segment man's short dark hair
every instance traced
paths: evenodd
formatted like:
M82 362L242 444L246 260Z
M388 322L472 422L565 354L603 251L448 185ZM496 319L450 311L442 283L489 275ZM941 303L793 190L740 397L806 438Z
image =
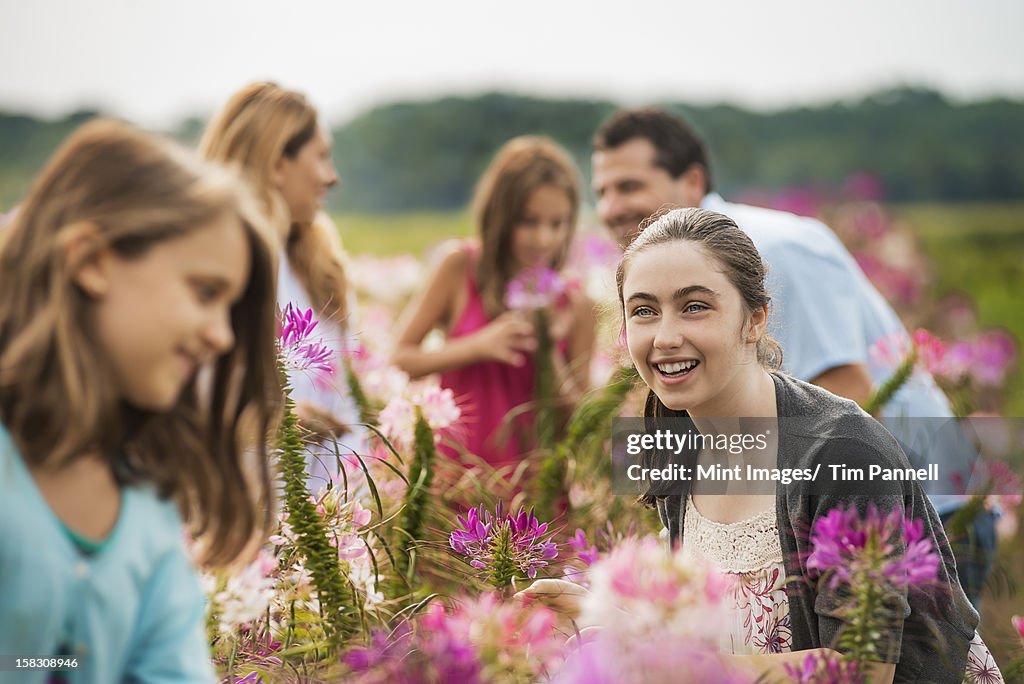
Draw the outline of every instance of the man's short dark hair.
M692 128L680 117L659 108L646 107L620 110L614 113L600 125L593 139L593 147L595 151L612 150L636 138L646 138L656 150L654 165L666 170L672 178L677 178L689 169L693 163L701 164L705 171L708 192L712 191L711 174L704 143Z

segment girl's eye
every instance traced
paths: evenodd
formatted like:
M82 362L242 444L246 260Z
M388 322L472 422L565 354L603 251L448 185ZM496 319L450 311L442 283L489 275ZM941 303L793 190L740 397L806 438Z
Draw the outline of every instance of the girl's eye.
M654 310L650 307L646 306L639 306L632 311L632 316L639 317L646 317L655 314Z
M698 303L690 303L684 308L684 312L689 313L698 313L704 311L708 309L708 307L702 304Z
M212 285L201 283L196 283L192 286L195 292L198 300L202 303L210 303L216 300L219 294L219 289Z

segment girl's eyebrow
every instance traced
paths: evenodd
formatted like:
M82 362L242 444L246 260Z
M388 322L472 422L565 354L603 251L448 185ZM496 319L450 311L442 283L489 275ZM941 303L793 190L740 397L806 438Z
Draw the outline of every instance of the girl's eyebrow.
M713 299L718 299L719 295L714 290L702 285L691 285L677 290L673 295L673 301L685 298L693 294L701 294Z
M672 297L673 301L683 299L694 294L701 294L713 299L719 299L718 293L708 287L701 285L692 285L676 290ZM657 302L658 298L651 294L644 292L635 292L627 300L627 304L637 300Z

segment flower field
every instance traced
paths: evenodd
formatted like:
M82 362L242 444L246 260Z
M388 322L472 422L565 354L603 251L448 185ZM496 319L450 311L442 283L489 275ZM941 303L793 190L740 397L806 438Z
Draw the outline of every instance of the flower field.
M470 233L466 215L426 214L389 217L336 216L351 261L348 268L359 299L360 348L344 350L344 365L332 367L324 350L337 341L320 337L309 312L285 311L280 339L284 365L315 374L343 374L365 422L366 449L351 450L345 437L335 440L329 482L305 480L306 437L290 413L281 428L278 455L282 486L278 525L249 566L203 578L210 601L208 627L217 668L227 682L328 681L382 682L755 682L756 676L724 666L707 635L731 589L728 578L665 552L657 516L611 491L607 450L611 418L623 410L638 415L640 393L618 350L615 306L605 306L591 375L594 388L551 443L542 444L517 467L497 470L482 462L455 463L438 448L460 441L459 400L430 380L413 382L385 362L397 316L427 275L433 247L442 239ZM872 353L932 371L961 414L1024 416L1024 381L1019 356L1024 320L1015 285L1024 285L1024 205L963 207L921 206L885 207L867 187L834 195L804 193L755 197L765 204L825 217L914 333L910 340L890 340ZM841 634L853 653L871 658L877 619L895 591L934 578L939 560L915 521L836 509L811 531L812 564L827 584L848 586L851 631ZM1023 433L1011 436L1000 488L976 495L999 498L1004 512L999 560L985 599L981 632L1004 669L1023 652L1013 614L1024 615L1024 597L1016 588L1024 579L1024 532L1016 524L1022 458ZM597 229L582 231L572 261L574 274L593 299L609 304L608 278L618 253ZM796 681L862 681L856 661L810 659L788 671ZM575 612L521 591L536 579L559 580ZM681 644L677 649L654 648L655 637ZM527 293L515 292L517 301L532 301Z

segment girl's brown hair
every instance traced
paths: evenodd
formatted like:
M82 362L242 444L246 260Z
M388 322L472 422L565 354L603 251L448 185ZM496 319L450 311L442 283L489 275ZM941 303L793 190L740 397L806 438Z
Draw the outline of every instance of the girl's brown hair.
M326 215L321 214L310 225L293 222L285 201L272 182L272 170L282 157L293 159L315 135L319 124L316 110L303 95L271 83L254 83L234 94L207 127L200 145L200 151L208 159L240 167L242 172L251 182L276 226L292 270L310 296L311 302L319 317L329 319L345 329L347 316L348 288L345 273L345 256L336 228Z
M0 246L0 418L29 464L59 466L84 454L97 453L108 460L122 483L152 483L161 496L173 497L204 550L207 563L231 562L257 534L271 525L272 492L267 441L279 414L282 392L276 363L275 268L274 238L257 202L237 177L166 141L115 121L96 120L81 127L59 149L35 181L12 223L3 230ZM99 237L92 249L111 249L125 259L138 257L159 242L186 234L228 214L238 217L248 238L252 268L244 293L230 311L235 344L203 377L202 393L193 379L168 412L152 413L130 407L111 390L110 371L85 322L92 300L73 282L74 268L61 244L71 228L88 223Z
M698 245L719 264L722 272L739 292L745 305L745 323L754 310L764 307L770 307L771 299L766 287L767 266L751 240L729 217L719 213L698 208L672 210L658 217L643 229L625 251L616 269L616 282L621 314L625 316L623 286L627 269L637 254L655 246L677 242L691 242ZM781 367L783 352L779 344L766 332L756 342L757 361L767 370L776 370ZM667 408L652 390L647 395L643 414L646 418L681 417L687 413ZM642 504L654 506L655 497L649 493L639 497Z
M481 257L477 266L477 283L487 313L492 317L502 311L504 292L514 273L512 253L512 236L514 227L522 220L531 194L540 187L553 186L565 191L571 205L569 232L563 249L550 266L558 270L563 266L577 221L580 198L579 179L574 163L566 151L553 141L544 137L522 136L510 140L498 152L478 183L473 202L473 215L482 245Z

